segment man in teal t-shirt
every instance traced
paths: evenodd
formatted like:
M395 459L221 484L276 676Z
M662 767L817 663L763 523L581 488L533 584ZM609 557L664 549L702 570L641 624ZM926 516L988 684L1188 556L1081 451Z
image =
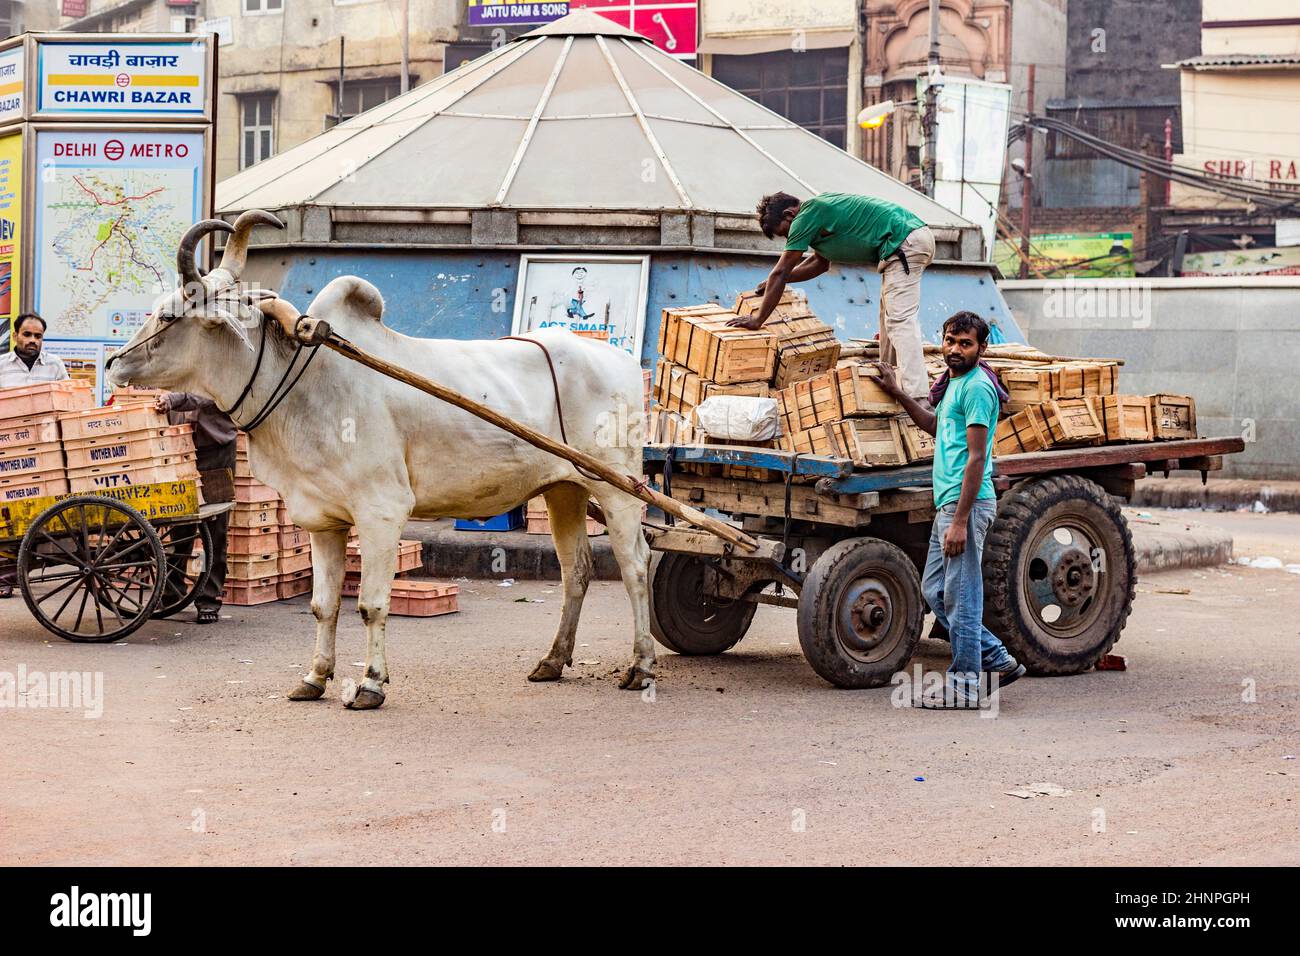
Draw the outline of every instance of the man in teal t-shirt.
M994 432L1001 402L990 374L978 366L990 333L986 322L973 312L961 311L947 319L943 328L943 352L949 375L948 387L933 412L904 393L887 364L880 365L882 386L897 398L920 429L936 436L932 481L936 512L922 584L923 593L938 621L948 630L953 656L942 695L923 697L922 706L928 709L979 707L980 697L1021 677L1026 671L983 624L982 556L986 534L996 515L996 497L992 482Z
M823 193L804 201L781 191L762 198L758 206L759 224L767 238L785 238L785 249L767 279L756 288L765 295L758 314L731 321L732 326L759 328L766 322L788 282L804 282L825 273L832 262L875 264L881 274L880 325L881 359L898 364L903 389L913 398L924 399L929 389L925 366L922 335L918 319L921 276L935 254L934 236L923 220L900 205L879 198L843 193Z

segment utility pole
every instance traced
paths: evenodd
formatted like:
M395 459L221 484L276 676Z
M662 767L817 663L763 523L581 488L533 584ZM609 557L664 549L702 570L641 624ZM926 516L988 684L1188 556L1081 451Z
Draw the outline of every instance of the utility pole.
M1025 279L1029 278L1029 255L1031 220L1032 194L1033 129L1032 122L1034 106L1035 80L1035 63L1029 63L1027 70L1027 95L1024 158L1024 167L1022 179L1021 216L1021 259L1018 278Z
M1172 135L1172 117L1167 117L1164 126L1164 157L1166 164L1171 165L1173 152ZM1165 205L1169 205L1171 198L1171 179L1166 177L1164 181L1164 201Z
M405 93L410 89L409 44L410 35L409 26L409 0L401 0L400 7L401 65L400 92Z
M926 195L933 197L935 193L935 186L937 159L936 142L937 114L937 99L938 91L936 85L940 67L939 17L940 7L939 0L929 0L929 30L928 77L923 122L926 150L926 157L923 169L923 184Z

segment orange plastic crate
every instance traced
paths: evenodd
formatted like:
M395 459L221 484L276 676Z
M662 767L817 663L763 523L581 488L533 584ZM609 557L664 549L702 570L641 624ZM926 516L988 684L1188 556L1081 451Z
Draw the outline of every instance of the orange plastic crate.
M310 537L309 532L294 525L289 527L280 526L278 534L279 548L283 550L295 548L310 544Z
M93 438L101 436L167 428L170 424L166 415L155 411L151 405L142 403L128 403L121 406L109 406L62 413L58 416L64 441Z
M24 446L56 442L60 441L60 431L57 417L52 414L0 420L0 450L15 446Z
M278 592L279 581L275 575L261 579L245 581L227 581L223 594L223 603L241 606L250 606L273 602L279 599Z
M64 466L62 445L56 441L20 447L15 446L0 449L0 477L10 477L19 475L57 471Z
M64 494L69 492L68 478L63 468L47 472L0 478L0 502L20 501L32 498Z
M195 452L190 423L156 429L97 436L90 438L65 440L63 444L69 468L91 467L120 462L135 462L144 463L160 458L193 456Z
M35 416L53 412L67 412L93 408L95 404L92 384L86 381L70 379L58 382L43 383L0 390L0 420Z
M313 580L311 568L306 570L280 575L277 587L278 599L284 599L310 593L313 586Z
M312 558L310 546L306 545L291 549L280 549L279 554L279 573L283 575L306 571L310 571L312 567Z
M395 582L391 591L389 613L398 616L428 617L458 612L458 585L423 581Z
M230 525L227 531L228 553L232 555L262 555L278 552L278 536L274 525L251 528L243 528Z
M422 563L421 555L422 543L417 540L401 540L399 544L396 573L400 574L420 567ZM360 572L362 568L362 556L358 545L349 544L347 551L345 570L349 572Z
M276 490L254 479L243 477L235 477L235 500L239 503L256 503L275 502L279 500L279 495Z
M135 485L189 481L198 481L199 475L193 459L176 457L155 459L147 463L124 462L118 465L113 465L68 469L69 486L72 492L92 492Z

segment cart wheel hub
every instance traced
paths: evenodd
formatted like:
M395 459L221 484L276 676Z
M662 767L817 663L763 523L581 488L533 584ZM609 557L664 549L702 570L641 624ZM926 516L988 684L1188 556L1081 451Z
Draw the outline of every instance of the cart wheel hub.
M888 591L882 583L873 579L857 581L845 596L844 606L848 609L842 620L846 626L842 628L846 645L858 651L870 651L882 642L890 632L893 616L893 605Z
M1096 583L1096 576L1091 557L1080 548L1069 548L1059 552L1051 577L1053 591L1060 603L1069 607L1077 607L1093 594Z

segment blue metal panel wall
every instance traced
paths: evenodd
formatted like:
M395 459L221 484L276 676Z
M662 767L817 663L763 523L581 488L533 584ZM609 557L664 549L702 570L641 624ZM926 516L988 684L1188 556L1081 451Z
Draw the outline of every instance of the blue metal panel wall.
M385 297L387 325L410 336L464 339L497 337L510 334L520 254L496 250L482 252L446 250L404 252L342 248L328 251L253 253L248 272L302 308L333 278L353 273L373 283ZM731 304L739 291L750 289L768 274L771 258L706 254L654 254L651 263L643 365L653 365L662 308L707 301ZM1006 341L1025 341L988 270L972 267L935 266L925 272L922 285L921 324L927 338L937 342L943 320L955 311L969 308L997 325ZM841 339L872 337L878 328L880 279L874 268L836 268L803 287L815 312L834 327Z

